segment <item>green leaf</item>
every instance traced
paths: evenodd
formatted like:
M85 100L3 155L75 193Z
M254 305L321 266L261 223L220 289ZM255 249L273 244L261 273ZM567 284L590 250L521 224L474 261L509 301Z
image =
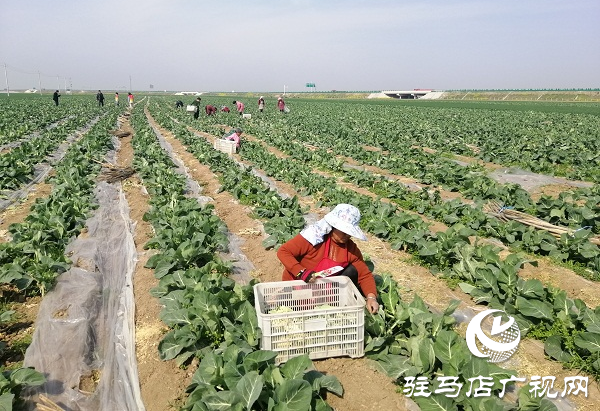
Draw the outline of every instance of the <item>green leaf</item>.
M334 411L328 403L327 405L327 402L321 398L317 398L315 401L315 404L314 411Z
M517 285L518 290L521 296L529 298L538 298L542 299L545 298L545 293L543 284L539 280L535 279L531 279L525 280L519 278Z
M163 277L169 273L171 269L175 266L176 262L177 261L173 261L165 259L159 261L155 268L154 274L155 278L159 279Z
M304 354L290 359L285 364L281 366L281 371L284 376L288 379L302 379L305 372L308 368L312 366L312 362L308 356L309 355Z
M259 397L264 385L264 378L255 371L251 371L242 377L236 386L236 390L240 395L243 399L244 407L248 410L252 409L254 403Z
M236 359L231 359L224 364L223 371L223 377L226 384L229 389L231 389L236 386L243 376L243 369L242 365L237 363Z
M461 303L461 301L457 299L452 299L447 308L444 310L443 315L444 316L448 316L452 315Z
M600 309L598 306L595 310L587 309L584 314L584 322L587 331L593 333L600 334L600 315L598 312Z
M444 395L437 395L433 394L428 397L412 397L419 407L421 411L453 411L457 410L457 406L452 399L447 397Z
M546 353L552 358L558 361L563 362L568 362L572 360L572 355L563 349L562 337L558 335L553 335L548 337L544 343L544 349Z
M324 375L317 379L320 389L324 389L337 395L341 397L343 396L344 390L342 385L336 376L332 375Z
M516 306L521 314L527 317L530 317L538 319L545 319L550 321L554 320L553 310L553 306L546 302L541 301L534 299L529 299L529 300L519 296L516 300Z
M326 375L316 370L311 370L304 374L304 379L310 383L312 387L314 392L319 393L323 389L333 393L341 397L343 394L343 388L341 384L337 378L333 375Z
M262 244L265 249L270 249L274 247L278 244L278 239L277 235L270 235L269 237L262 241Z
M378 366L382 369L384 373L395 380L398 379L404 375L408 375L408 372L414 370L413 374L417 374L421 372L421 369L414 367L411 363L409 358L405 356L392 354L381 354L377 356L377 362Z
M158 348L160 359L164 361L170 360L176 357L180 353L183 348L182 344L179 344L175 337L175 331L173 330L167 333L160 342Z
M240 411L244 410L243 401L241 397L236 393L232 391L220 391L215 394L209 395L201 399L210 411Z
M454 349L456 342L457 344L458 336L454 331L443 330L438 333L436 340L434 344L434 351L437 358L443 363L447 363L460 351Z
M10 373L10 380L16 384L21 385L38 386L44 384L46 380L45 376L41 373L32 368L20 368Z
M313 393L311 386L307 381L294 379L285 381L275 389L275 404L274 411L305 411L310 409Z
M190 313L188 309L183 308L181 309L166 309L160 312L160 319L166 324L172 327L176 325L185 325L193 323L189 316Z
M581 348L587 349L592 353L600 352L600 334L593 333L587 332L583 332L583 333L575 335L574 340L575 345Z
M262 350L258 350L249 354L245 357L243 361L244 369L247 371L260 371L261 369L269 364L274 364L277 353L272 351Z
M0 395L0 411L11 411L13 410L13 406L12 406L15 395L9 392L7 392Z

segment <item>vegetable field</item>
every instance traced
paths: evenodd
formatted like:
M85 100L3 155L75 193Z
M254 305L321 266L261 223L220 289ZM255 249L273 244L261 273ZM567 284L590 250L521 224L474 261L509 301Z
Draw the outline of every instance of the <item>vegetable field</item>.
M600 106L596 104L413 102L288 99L289 114L276 110L276 97L267 98L265 112L259 113L252 97L239 96L251 118L223 112L197 119L175 106L176 96L157 95L137 96L134 108L97 105L92 95L64 96L57 108L40 95L0 97L0 278L2 285L0 348L3 370L0 409L18 409L27 400L47 409L200 410L576 410L600 410ZM261 334L254 305L253 284L280 280L282 269L275 249L339 203L350 203L362 210L361 226L370 240L357 243L375 274L382 308L377 315L365 314L365 358L335 358L313 361L303 355L277 365L275 353L260 349ZM520 346L510 359L496 364L470 354L466 339L467 323L485 309L499 309L514 318L521 334ZM243 128L241 153L230 155L214 150L212 142L234 127ZM218 107L229 104L233 98L205 95L201 101ZM440 378L458 390L450 396Z

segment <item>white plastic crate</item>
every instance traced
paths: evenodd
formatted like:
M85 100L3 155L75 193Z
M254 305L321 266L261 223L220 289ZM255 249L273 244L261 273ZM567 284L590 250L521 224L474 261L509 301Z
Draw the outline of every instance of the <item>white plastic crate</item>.
M214 149L230 154L236 153L237 149L235 141L229 140L216 139L214 142Z
M242 114L243 119L251 119L251 114Z
M262 331L261 349L278 352L276 363L285 362L293 357L306 354L312 359L320 359L341 356L348 356L355 358L364 356L364 313L365 301L351 280L344 276L319 279L313 283L307 283L299 280L254 284L255 303L258 319L258 324ZM270 313L280 307L288 307L292 312Z

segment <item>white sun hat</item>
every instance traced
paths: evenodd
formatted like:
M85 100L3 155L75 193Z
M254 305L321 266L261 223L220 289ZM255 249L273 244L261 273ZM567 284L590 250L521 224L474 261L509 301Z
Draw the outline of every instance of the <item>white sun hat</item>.
M359 239L365 241L367 238L359 226L361 215L358 208L349 204L338 204L333 210L324 216L324 220L333 227L351 236Z

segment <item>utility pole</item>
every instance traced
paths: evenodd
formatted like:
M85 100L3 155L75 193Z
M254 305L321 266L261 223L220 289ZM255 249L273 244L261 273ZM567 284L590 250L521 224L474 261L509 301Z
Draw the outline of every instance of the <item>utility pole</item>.
M41 80L41 76L39 70L38 73L38 79L40 95L42 95Z
M5 78L6 82L7 96L10 96L9 86L7 72L7 66L5 62L4 66L5 70Z

